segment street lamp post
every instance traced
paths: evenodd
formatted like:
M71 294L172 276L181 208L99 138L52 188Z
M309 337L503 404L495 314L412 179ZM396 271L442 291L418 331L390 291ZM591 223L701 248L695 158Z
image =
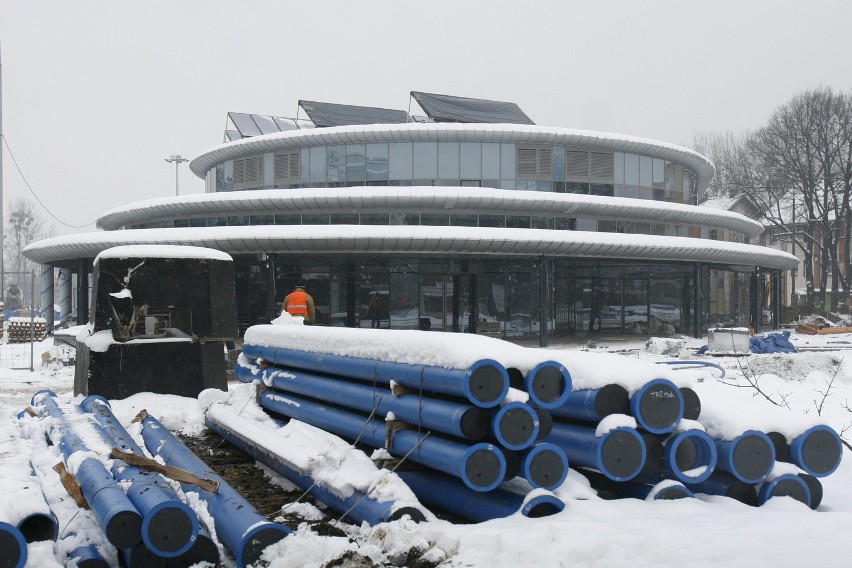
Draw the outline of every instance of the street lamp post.
M174 154L164 160L168 162L175 164L175 173L176 177L175 181L176 187L176 191L175 195L178 196L179 194L178 168L178 165L183 162L188 162L189 160L185 158L178 154Z

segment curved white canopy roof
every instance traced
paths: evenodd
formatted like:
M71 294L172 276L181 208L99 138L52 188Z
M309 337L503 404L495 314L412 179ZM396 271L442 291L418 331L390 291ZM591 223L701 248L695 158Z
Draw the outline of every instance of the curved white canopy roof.
M753 238L762 233L763 227L759 223L739 214L719 209L638 199L483 188L430 187L365 187L255 190L152 199L129 204L106 212L96 221L99 228L111 230L156 219L168 218L310 211L315 212L397 210L401 212L448 211L502 212L506 214L545 216L575 216L597 218L615 218L722 227Z
M246 138L214 147L191 160L190 169L198 176L204 178L207 172L219 163L236 158L281 150L312 146L352 144L357 143L446 141L540 144L559 144L576 147L593 148L651 156L680 163L697 173L699 192L707 186L715 173L714 165L701 154L680 146L638 137L592 131L514 124L456 124L448 123L434 124L408 123L359 126L349 126L290 131Z
M625 234L518 229L455 227L450 231L445 227L409 226L350 226L344 225L306 226L256 226L155 229L97 232L56 237L31 244L23 251L26 257L38 263L47 264L82 258L94 258L103 250L115 246L139 244L176 244L209 247L231 254L269 252L324 254L398 254L539 255L605 259L620 259L662 261L694 261L788 269L796 267L799 261L792 255L765 247L701 239Z

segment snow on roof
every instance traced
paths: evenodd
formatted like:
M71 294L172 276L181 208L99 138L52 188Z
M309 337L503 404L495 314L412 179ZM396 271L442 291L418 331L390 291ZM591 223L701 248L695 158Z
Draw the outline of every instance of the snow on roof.
M468 227L418 226L303 225L293 226L261 226L147 229L84 233L46 239L32 244L24 249L24 255L35 262L44 264L79 258L92 258L108 247L136 244L180 244L193 243L234 254L267 252L327 254L351 253L440 254L543 255L589 258L613 258L643 260L724 263L787 269L798 266L798 260L791 254L761 246L696 238L594 232Z
M473 209L480 211L489 209L538 215L570 215L594 217L641 219L720 226L754 237L764 231L761 224L738 213L705 207L643 199L500 189L445 186L380 187L365 186L341 188L311 188L256 190L149 199L125 205L106 212L98 220L98 228L113 230L132 223L167 217L210 215L230 213L317 210L349 210L361 208L426 209L433 208Z
M219 250L195 246L165 245L150 244L148 245L128 245L111 247L99 253L94 260L95 265L102 259L110 258L114 259L137 258L188 258L233 261L232 257L226 253Z

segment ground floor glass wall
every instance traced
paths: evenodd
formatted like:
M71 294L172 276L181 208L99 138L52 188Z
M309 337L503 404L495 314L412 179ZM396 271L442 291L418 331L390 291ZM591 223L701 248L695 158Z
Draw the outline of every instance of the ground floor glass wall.
M760 277L742 267L704 266L697 263L663 263L645 264L534 257L518 258L435 257L430 259L354 256L349 261L329 256L310 258L271 254L235 256L237 307L240 330L268 322L280 313L284 296L297 284L303 284L315 300L317 325L475 333L514 340L541 343L598 334L669 335L696 335L710 327L758 324L767 299L753 290L760 289Z

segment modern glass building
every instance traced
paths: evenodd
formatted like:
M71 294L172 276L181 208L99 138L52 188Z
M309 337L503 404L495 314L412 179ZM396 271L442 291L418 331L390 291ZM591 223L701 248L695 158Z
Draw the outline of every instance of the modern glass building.
M427 117L414 117L399 111L300 101L308 119L230 113L226 141L191 160L190 169L206 181L206 194L141 201L105 213L98 219L99 232L48 239L27 247L26 256L49 267L75 271L81 283L98 251L121 244L194 244L231 253L236 263L237 312L241 330L276 317L282 300L296 282L304 283L316 302L319 324L477 333L544 344L553 339L600 333L699 335L711 326L770 326L777 321L779 274L797 265L793 255L750 244L763 230L760 224L736 213L697 206L697 198L710 182L715 168L706 158L686 148L636 137L534 125L514 104L412 92ZM78 321L87 304L86 286L78 288ZM367 307L374 296L382 298L380 313Z

